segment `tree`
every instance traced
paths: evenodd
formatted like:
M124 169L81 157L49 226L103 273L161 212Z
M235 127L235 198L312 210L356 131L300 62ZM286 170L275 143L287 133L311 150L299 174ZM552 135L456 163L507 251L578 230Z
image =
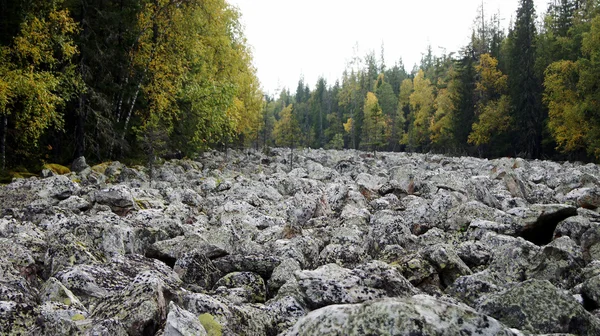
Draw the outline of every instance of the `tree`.
M476 122L473 124L472 131L468 138L469 143L479 146L485 145L490 143L500 135L509 130L511 126L511 119L509 115L510 107L510 98L506 95L508 78L497 69L498 60L493 57L489 54L482 54L479 63L475 68L479 76L476 86L475 92L479 98L476 110Z
M385 79L385 75L381 73L381 84L376 88L375 93L383 114L389 122L389 128L391 132L389 139L388 149L393 149L399 140L396 129L395 125L398 102L398 98L394 92L392 86Z
M515 26L509 35L510 50L509 55L509 83L512 112L516 127L514 131L517 148L519 148L530 157L539 157L541 153L541 147L544 115L541 106L541 83L535 71L536 55L536 33L534 0L520 0L520 7L518 8Z
M64 122L62 110L69 99L81 89L80 77L76 73L73 59L78 52L72 37L77 31L77 24L70 18L68 10L57 9L55 5L50 8L29 12L22 24L19 32L10 45L0 47L0 103L1 129L0 134L1 168L5 170L6 162L7 136L11 131L15 154L27 155L30 148L37 148L40 137L50 128L62 129Z
M600 16L592 19L590 31L584 35L582 43L582 53L583 57L575 62L568 60L558 61L550 65L546 71L544 101L549 106L549 128L561 151L568 153L575 153L585 149L588 154L596 158L600 158L600 89L600 21Z
M458 94L457 87L457 81L453 70L449 73L450 80L446 83L440 80L438 92L434 105L435 111L429 131L430 131L430 138L432 145L440 149L450 149L455 140L453 130L454 114L456 110L455 101L456 103Z
M371 92L368 92L364 104L364 118L363 137L364 141L362 143L365 148L370 148L373 152L384 146L389 138L390 134L390 130L387 123L388 118L383 113L375 94Z
M434 108L434 94L433 87L429 79L425 78L423 70L420 70L414 80L414 90L410 97L410 102L411 108L414 114L413 130L412 135L409 131L409 144L413 144L424 149L429 145L430 138L429 129L431 124Z
M405 139L407 132L406 126L407 120L410 114L410 97L413 92L413 82L410 78L406 78L408 79L403 80L400 87L398 105L395 124L397 130L396 131L399 139L399 143L408 144L408 138ZM412 121L411 119L410 125L412 125Z
M273 134L276 146L286 147L290 147L290 169L293 169L293 149L299 143L298 138L302 131L296 117L293 113L293 105L290 104L281 111L279 120L275 124Z

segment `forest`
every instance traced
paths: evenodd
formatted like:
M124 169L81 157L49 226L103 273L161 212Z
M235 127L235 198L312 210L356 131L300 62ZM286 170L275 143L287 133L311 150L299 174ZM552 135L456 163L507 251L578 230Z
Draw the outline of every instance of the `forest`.
M296 88L283 88L275 97L262 93L237 9L223 0L0 0L0 171L33 170L46 162L67 163L82 155L92 162L116 160L134 164L152 164L156 158L191 157L211 148L242 147L267 148L271 146L423 152L490 157L504 156L546 159L596 161L600 159L600 5L598 0L554 0L538 16L532 0L521 0L506 32L498 15L487 16L488 8L473 9L474 21L469 43L459 50L437 55L429 46L418 65L407 71L401 59L387 65L383 45L379 56L373 51L363 56L354 56L340 79L331 84L321 77L312 88L300 77Z
M485 16L486 10L483 6L476 10L470 43L457 52L434 55L431 47L424 53L420 63L408 72L401 59L390 65L385 62L383 45L379 56L373 51L362 57L355 57L347 66L342 78L332 84L321 77L312 89L301 77L295 90L283 89L277 97L267 97L264 109L260 145L293 146L320 148L352 148L373 151L397 151L428 152L486 157L505 156L546 159L596 161L600 158L600 15L600 6L596 0L554 0L538 18L532 0L521 0L507 32L502 29L499 15Z
M256 138L264 100L239 19L240 12L223 0L0 0L0 137L1 169L31 170L46 162L67 163L82 155L92 162L119 160L132 163L147 164L162 156L190 156L209 148L226 144L240 146Z

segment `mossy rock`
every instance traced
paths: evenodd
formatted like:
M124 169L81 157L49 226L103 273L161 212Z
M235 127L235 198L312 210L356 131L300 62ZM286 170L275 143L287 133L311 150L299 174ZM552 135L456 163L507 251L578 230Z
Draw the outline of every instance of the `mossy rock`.
M46 164L41 168L46 169L48 169L52 171L57 174L62 175L68 174L71 172L69 168L58 164Z
M222 334L222 328L221 324L217 321L216 321L212 315L208 313L203 313L205 314L201 314L198 318L201 324L202 324L206 331L208 336L221 336Z
M95 172L103 175L108 167L112 162L108 161L110 162L105 162L92 166L91 169Z
M33 174L26 171L25 172L21 171L9 171L11 172L6 172L0 173L0 184L7 184L11 183L13 179L23 178L27 178L37 176L36 174Z

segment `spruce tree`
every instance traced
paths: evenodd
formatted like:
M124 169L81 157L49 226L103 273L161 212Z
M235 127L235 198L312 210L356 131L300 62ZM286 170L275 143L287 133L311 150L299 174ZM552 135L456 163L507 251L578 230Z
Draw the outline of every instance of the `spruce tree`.
M542 132L544 119L541 107L541 82L535 72L536 54L536 33L534 0L521 0L518 10L514 28L509 35L510 42L509 57L509 85L511 97L513 120L515 121L514 136L515 141L514 145L516 154L525 154L529 157L539 157L541 153Z

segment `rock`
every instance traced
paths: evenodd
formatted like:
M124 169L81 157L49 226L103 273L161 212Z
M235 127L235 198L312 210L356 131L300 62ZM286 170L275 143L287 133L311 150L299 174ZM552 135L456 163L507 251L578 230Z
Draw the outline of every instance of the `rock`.
M203 334L238 335L282 335L302 326L336 324L335 328L322 334L347 334L358 329L357 334L392 334L394 323L407 327L399 332L430 334L496 334L596 333L600 311L600 219L596 199L600 184L600 165L503 158L494 160L416 153L365 153L353 150L335 151L304 149L295 151L291 172L289 150L274 148L264 153L252 150L205 151L194 160L170 160L149 169L108 162L90 168L82 163L75 173L16 179L0 189L0 334L16 333L42 335L69 334L84 335ZM314 309L341 313L334 315L304 316ZM505 324L483 314L490 313ZM371 312L367 320L360 312Z
M453 297L458 299L470 306L475 307L490 295L501 291L501 287L495 285L496 281L489 271L485 270L484 271L470 275L464 276L457 279L450 286L446 288L445 292Z
M388 296L411 295L416 293L414 287L396 270L381 262L372 262L352 270L347 269L334 264L324 265L313 271L302 271L296 272L296 278L310 308L315 309L331 304L348 303L356 303Z
M556 228L560 222L567 218L578 215L575 207L558 204L538 204L527 208L519 208L511 209L508 213L515 215L519 218L519 223L516 231L517 235L539 246L547 244L552 240Z
M481 266L487 266L491 258L491 250L480 242L466 241L461 243L456 251L457 254L464 263L470 268L475 268Z
M459 277L472 274L471 270L469 268L460 258L450 245L441 244L437 245L434 245L425 249L421 252L425 258L435 268L439 275L442 287L446 287L452 284Z
M526 278L531 279L547 280L559 288L570 289L580 282L580 273L585 264L580 248L575 242L568 237L560 237L543 247L540 254L539 253L532 265L536 265L527 271Z
M112 211L120 215L124 215L135 209L136 209L137 205L134 201L129 188L123 185L118 185L109 188L97 191L94 195L94 199L97 203L107 205L112 209Z
M273 295L289 280L294 278L294 273L301 270L300 264L295 259L289 258L285 259L274 269L272 274L268 281L268 289L270 294Z
M78 173L79 173L91 167L86 163L86 161L85 157L82 156L77 158L72 162L71 167L71 171Z
M213 265L211 261L206 255L197 250L195 251L186 253L176 260L173 269L184 283L206 289L211 289L221 276L221 272Z
M94 319L108 319L112 318L120 320L129 333L135 335L150 334L154 334L166 320L168 309L168 303L174 296L174 289L169 286L152 271L147 271L139 273L132 282L122 291L111 295L99 302L92 312L91 317Z
M579 215L577 216L568 218L558 223L558 224L554 232L554 238L565 236L569 237L578 244L580 244L582 235L592 226L589 219Z
M164 329L163 336L201 336L208 335L204 327L197 316L179 307L172 302L169 302L169 311Z
M387 298L360 304L342 305L332 305L312 312L299 320L294 327L285 334L289 336L296 335L359 335L451 335L519 335L503 325L499 321L479 313L468 307L449 303L426 295L417 295L407 298Z
M497 285L503 285L515 282L521 282L525 280L525 275L528 270L537 264L536 258L541 248L521 238L516 238L503 235L499 235L491 233L487 233L481 241L485 245L492 250L492 259L488 268L489 272L493 275Z
M265 279L269 279L275 268L281 263L282 259L277 257L260 255L249 255L245 256L239 255L230 255L222 257L213 260L213 263L218 270L225 274L236 272L252 272L258 274Z
M243 296L251 303L264 303L266 300L266 288L264 280L257 274L250 272L234 272L226 275L217 281L215 288L222 286L232 289L238 288L244 290Z
M91 208L91 203L86 200L78 196L71 196L59 202L58 205L61 208L69 210L75 212L85 211Z
M547 281L535 280L528 280L505 291L491 296L478 306L478 311L496 318L510 327L533 333L572 333L580 335L597 335L600 331L600 321L588 312L571 296L562 292Z

